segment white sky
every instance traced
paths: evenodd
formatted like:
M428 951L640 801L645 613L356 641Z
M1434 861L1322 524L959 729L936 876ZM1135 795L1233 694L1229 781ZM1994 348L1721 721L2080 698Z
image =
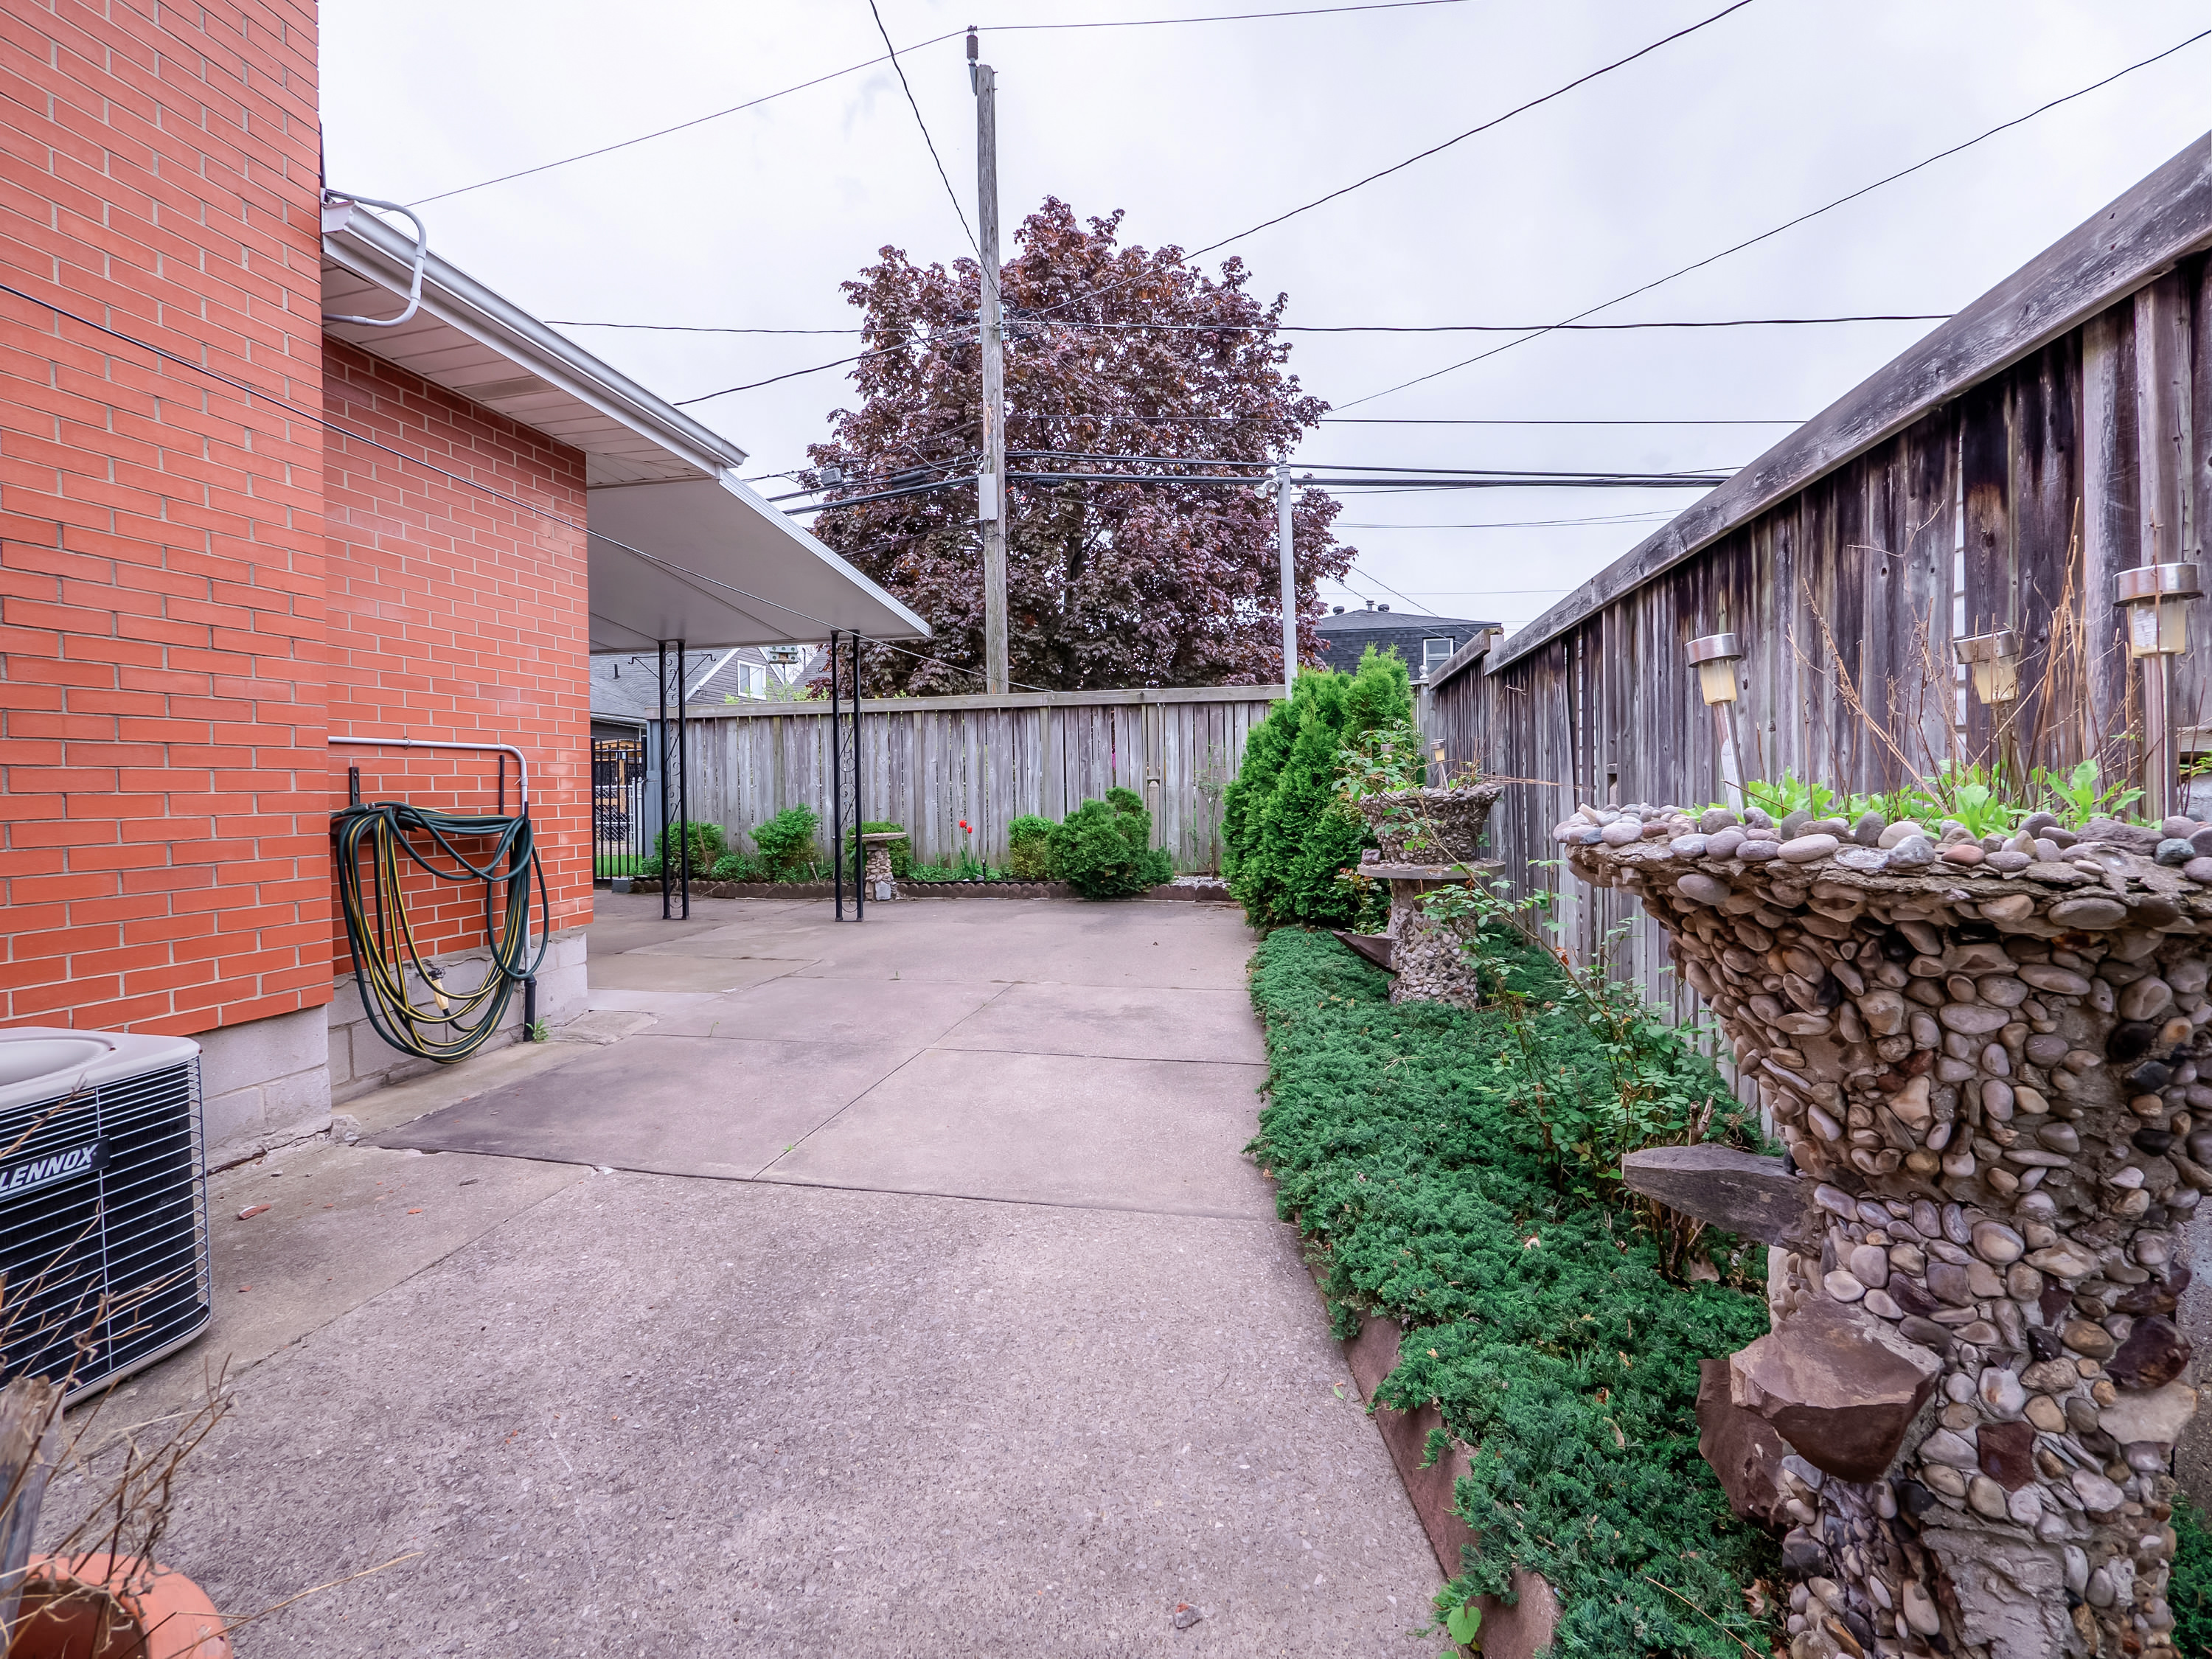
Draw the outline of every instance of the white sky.
M1286 290L1293 324L1552 322L1707 255L2186 39L2206 24L2201 0L1759 0L1721 21L1483 136L1209 258L1242 253L1263 297ZM1314 5L1321 0L877 1L900 48L984 18L983 57L998 69L1002 219L1010 229L1048 192L1088 216L1124 207L1126 240L1198 247L1394 162L1719 9L1723 0L1476 0L1365 14L1137 28L993 33L1001 23L1131 19ZM838 285L889 243L926 262L969 250L888 64L651 143L424 206L434 246L543 319L767 327L849 327ZM632 0L619 9L574 0L325 0L323 63L327 176L335 187L408 201L623 139L881 55L866 0ZM2212 42L2207 42L1608 313L1603 320L1950 311L1974 298L2206 130ZM1866 324L1808 328L1553 336L1346 413L1395 416L1807 419L1932 325ZM1361 555L1341 603L1383 602L1517 625L1630 548L1692 493L1548 489L1355 497L1339 522ZM1740 465L1786 434L1788 427L1336 427L1308 439L1301 464L1665 470ZM680 399L847 355L845 337L722 337L570 328L569 334L665 397ZM1297 336L1292 366L1308 389L1340 405L1498 343L1463 336ZM852 391L836 370L693 406L769 472L793 466ZM957 37L902 59L939 154L973 220L975 117ZM1637 513L1650 523L1487 531L1419 527Z

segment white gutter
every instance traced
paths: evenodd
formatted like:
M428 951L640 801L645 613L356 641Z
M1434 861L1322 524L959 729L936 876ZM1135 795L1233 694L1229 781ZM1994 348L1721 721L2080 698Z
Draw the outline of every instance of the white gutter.
M710 477L742 465L747 453L432 252L422 264L421 310L514 362L553 386L641 434ZM417 243L355 202L337 198L323 204L323 256L356 276L403 296L408 294L417 257Z

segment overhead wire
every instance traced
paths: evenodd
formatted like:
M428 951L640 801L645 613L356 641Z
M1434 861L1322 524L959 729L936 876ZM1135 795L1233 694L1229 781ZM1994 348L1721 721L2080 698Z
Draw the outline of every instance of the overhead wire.
M1669 44L1702 30L1752 3L1753 0L1735 0L1718 12L1656 40L1631 53L1414 155L1318 198L1192 252L1187 258L1196 258L1307 212L1414 165L1631 64Z
M1316 325L1272 324L1266 327L1270 333L1393 333L1522 332L1553 328L1601 331L1836 325L1875 322L1948 320L1952 313L1875 313L1832 316L1643 321L1600 324ZM1203 332L1258 332L1259 325L1219 323L1110 322L1014 317L1006 319L1010 331L1032 320L1048 327L1108 331ZM866 334L863 325L838 329L785 329L547 319L556 326L732 335Z
M417 198L407 205L416 207L508 182L641 144L732 115L890 61L881 55L690 119L580 153ZM1459 0L1371 0L1368 3L1302 9L1197 17L1038 23L986 26L988 32L1024 32L1194 24L1287 18L1462 3ZM912 53L958 37L965 31L955 29L893 51Z
M1554 324L1466 359L1335 406L1340 410L1354 407L1428 381L1559 331L1810 221L2063 105L2087 95L2212 36L2209 28L2073 92L2051 100L1958 143L1726 248Z
M885 45L890 62L944 187L970 245L981 259L981 251L975 232L967 221L963 207L953 188L900 61L897 48L892 44L875 0L867 0L868 8Z
M981 671L966 669L836 625L781 602L750 592L606 534L558 512L449 470L352 429L269 391L254 386L10 284L0 282L0 291L125 343L252 398L258 398L309 422L543 519L561 525L685 577L705 583L829 631L850 633L872 644L981 678L988 678Z

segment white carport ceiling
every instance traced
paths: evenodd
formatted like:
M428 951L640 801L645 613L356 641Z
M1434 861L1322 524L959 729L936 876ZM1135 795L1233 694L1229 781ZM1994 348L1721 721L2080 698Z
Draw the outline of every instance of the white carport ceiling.
M834 628L892 640L928 637L928 625L733 477L744 452L432 253L426 261L420 308L407 322L388 329L327 321L325 331L583 453L589 502L589 623L592 651L634 650L666 639L702 647L823 641ZM330 200L324 208L323 308L327 314L381 317L403 309L416 250L412 237L350 201Z

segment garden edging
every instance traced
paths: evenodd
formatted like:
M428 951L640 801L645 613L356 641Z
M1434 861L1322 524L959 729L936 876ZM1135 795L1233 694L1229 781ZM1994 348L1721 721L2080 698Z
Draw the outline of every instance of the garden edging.
M1462 1571L1462 1549L1476 1542L1474 1532L1455 1510L1455 1483L1469 1468L1469 1450L1455 1438L1436 1463L1425 1463L1429 1435L1443 1424L1440 1409L1432 1403L1410 1413L1375 1403L1376 1391L1397 1365L1404 1332L1396 1321L1384 1316L1364 1316L1358 1335L1340 1344L1351 1373L1447 1579ZM1482 1613L1481 1651L1486 1659L1531 1659L1552 1648L1559 1607L1550 1584L1537 1572L1516 1568L1512 1577L1516 1600L1510 1607L1492 1595L1477 1598Z
M1045 881L930 882L908 879L898 882L900 900L921 897L1017 899L1079 897L1073 888L1064 883ZM827 899L836 896L837 888L830 882L756 883L695 880L690 884L692 896L710 898ZM1231 902L1225 885L1185 883L1162 884L1136 896L1150 901ZM654 890L650 878L627 890L633 892Z

